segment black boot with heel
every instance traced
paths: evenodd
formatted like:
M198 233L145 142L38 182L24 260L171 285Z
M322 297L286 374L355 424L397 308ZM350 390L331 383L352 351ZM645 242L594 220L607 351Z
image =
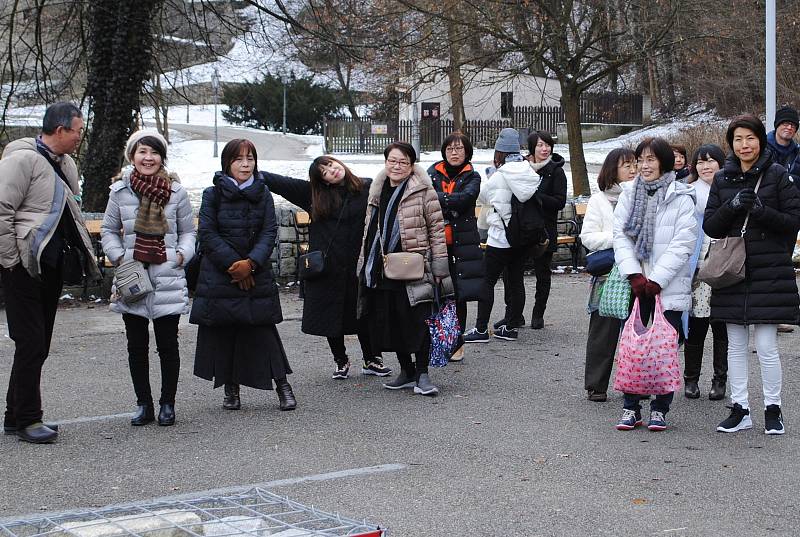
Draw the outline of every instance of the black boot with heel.
M240 386L237 384L226 384L224 386L224 392L225 394L223 402L223 408L227 410L238 410L241 408L240 395Z
M280 410L285 411L294 410L296 407L296 400L291 387L286 378L284 378L275 380L276 386L276 390L279 400Z

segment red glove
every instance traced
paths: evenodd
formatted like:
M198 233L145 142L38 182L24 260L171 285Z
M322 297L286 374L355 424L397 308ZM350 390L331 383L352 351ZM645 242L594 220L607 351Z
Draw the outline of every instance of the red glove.
M636 273L628 276L632 291L635 297L640 298L645 298L646 288L648 281L641 273Z
M647 280L645 290L645 296L650 297L648 298L653 298L660 293L662 289L659 284L651 280Z

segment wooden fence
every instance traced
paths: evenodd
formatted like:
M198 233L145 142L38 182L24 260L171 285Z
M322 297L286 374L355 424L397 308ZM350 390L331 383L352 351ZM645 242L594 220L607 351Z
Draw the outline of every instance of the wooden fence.
M405 120L369 119L355 121L351 119L325 119L325 150L330 153L381 153L387 144L397 140L412 141L412 121ZM563 110L560 106L514 107L513 120L486 120L466 121L461 129L472 141L476 148L491 147L501 129L511 127L523 130L540 130L556 136L557 124L565 121ZM642 120L642 95L586 94L580 98L581 123L640 124ZM419 124L421 149L425 151L435 151L439 149L443 140L454 130L454 122L450 120L421 120Z

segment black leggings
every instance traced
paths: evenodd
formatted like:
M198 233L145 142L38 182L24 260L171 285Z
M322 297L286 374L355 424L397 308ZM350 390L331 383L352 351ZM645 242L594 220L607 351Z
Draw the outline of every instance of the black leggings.
M148 319L143 317L131 314L123 314L126 331L129 366L138 405L152 405L153 401L149 379L149 344ZM174 404L179 374L180 361L179 357L178 330L179 315L168 315L153 320L153 325L157 350L160 360L162 378L160 404Z
M344 335L327 337L327 340L335 361L337 365L343 365L348 362L348 357L344 340ZM365 323L360 321L359 324L357 335L361 349L363 361L366 361L374 356L371 348L370 335Z

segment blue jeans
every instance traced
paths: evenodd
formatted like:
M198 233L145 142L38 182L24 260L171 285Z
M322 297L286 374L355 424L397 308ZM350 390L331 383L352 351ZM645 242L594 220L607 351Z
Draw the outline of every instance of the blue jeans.
M655 396L655 399L650 402L650 411L659 411L665 414L668 412L674 396L674 392ZM667 320L677 331L679 344L683 342L684 337L681 318L682 312L678 311L668 310L664 312L664 316ZM640 299L640 312L643 322L648 324L653 314L655 303L655 299ZM623 408L633 410L641 410L640 395L625 393Z

